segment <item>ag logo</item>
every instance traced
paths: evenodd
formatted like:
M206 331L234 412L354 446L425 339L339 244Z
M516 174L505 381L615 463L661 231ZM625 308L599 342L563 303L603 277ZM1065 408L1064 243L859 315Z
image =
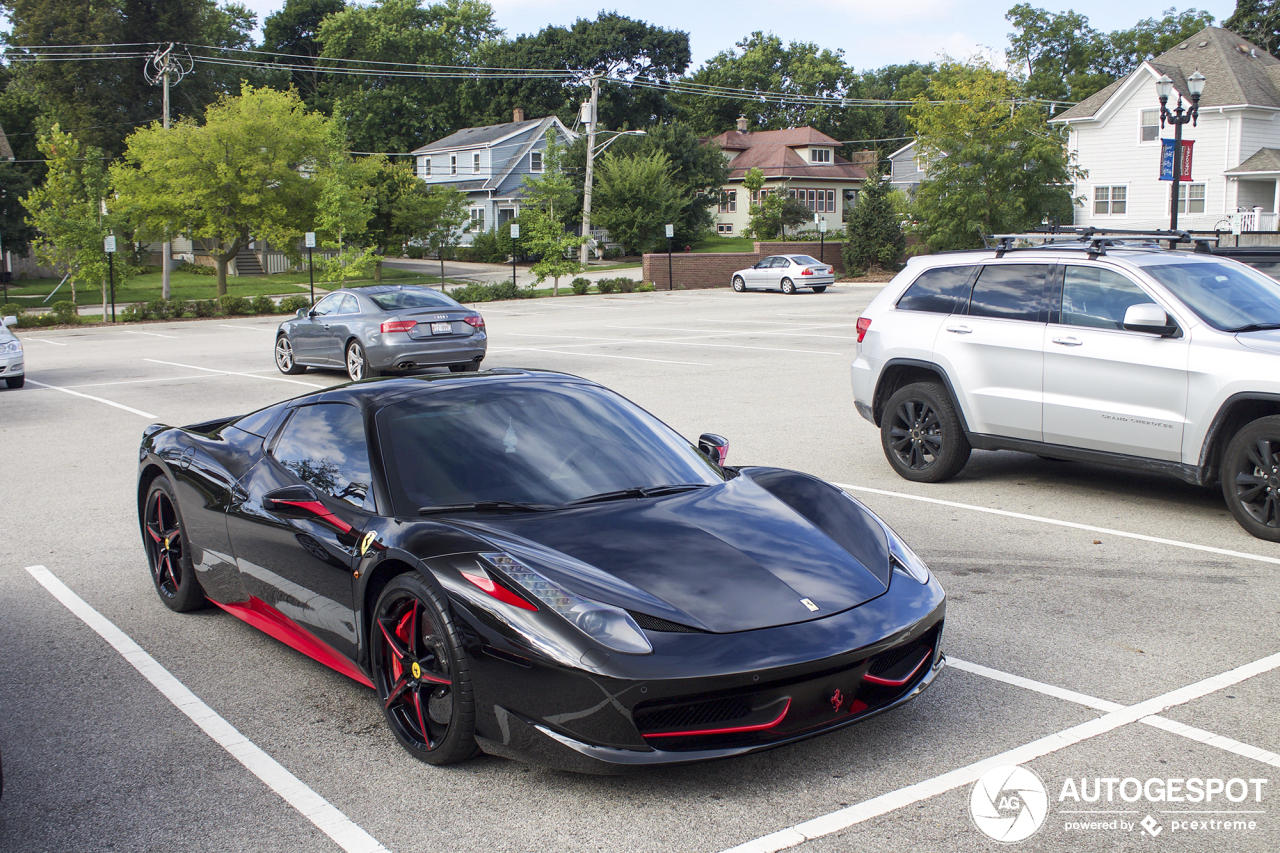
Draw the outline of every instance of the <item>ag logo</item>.
M974 785L970 798L970 809L973 820L979 830L993 840L1005 843L1019 842L1033 835L1042 825L1048 810L1048 798L1046 789L1040 778L1031 770L1017 765L1001 765L988 770Z

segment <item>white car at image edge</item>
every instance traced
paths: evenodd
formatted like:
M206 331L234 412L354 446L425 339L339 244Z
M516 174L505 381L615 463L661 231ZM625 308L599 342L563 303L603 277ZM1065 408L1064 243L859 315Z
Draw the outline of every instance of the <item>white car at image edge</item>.
M14 389L23 387L25 379L24 353L22 343L9 331L10 326L16 325L16 316L6 316L0 323L0 377L4 378L8 388Z

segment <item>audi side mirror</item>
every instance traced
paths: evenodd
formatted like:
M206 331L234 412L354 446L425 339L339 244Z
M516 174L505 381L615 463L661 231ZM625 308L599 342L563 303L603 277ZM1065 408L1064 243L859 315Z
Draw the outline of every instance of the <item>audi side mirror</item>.
M1154 334L1164 337L1173 336L1179 329L1162 307L1154 303L1140 303L1129 306L1126 311L1123 322L1124 330Z
M728 439L716 434L704 433L698 439L698 450L719 466L724 466L727 456L729 445Z
M306 307L302 307L297 310L296 315L299 319L309 316L310 309Z

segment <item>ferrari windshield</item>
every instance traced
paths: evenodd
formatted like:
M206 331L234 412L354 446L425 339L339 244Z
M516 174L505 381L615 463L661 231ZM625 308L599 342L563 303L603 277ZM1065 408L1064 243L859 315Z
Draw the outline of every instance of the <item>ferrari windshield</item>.
M502 382L450 388L397 403L381 411L376 419L387 482L398 515L416 515L422 508L495 502L556 506L610 492L678 485L705 486L723 482L723 475L680 436L647 413L607 389L587 385Z
M1280 285L1275 280L1240 265L1225 263L1200 262L1143 265L1143 270L1160 282L1210 326L1221 331L1247 331L1259 327L1272 327L1280 325Z

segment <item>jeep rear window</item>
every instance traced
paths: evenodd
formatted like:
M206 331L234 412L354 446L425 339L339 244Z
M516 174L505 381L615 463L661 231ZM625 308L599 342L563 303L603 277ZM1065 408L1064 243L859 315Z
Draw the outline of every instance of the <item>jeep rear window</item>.
M1046 265L1020 264L1000 264L984 266L973 289L968 313L973 316L1028 321L1040 321L1045 292L1045 280L1050 267Z
M928 269L916 279L899 300L897 304L898 309L933 313L950 314L963 305L969 294L969 284L975 267L971 265Z

